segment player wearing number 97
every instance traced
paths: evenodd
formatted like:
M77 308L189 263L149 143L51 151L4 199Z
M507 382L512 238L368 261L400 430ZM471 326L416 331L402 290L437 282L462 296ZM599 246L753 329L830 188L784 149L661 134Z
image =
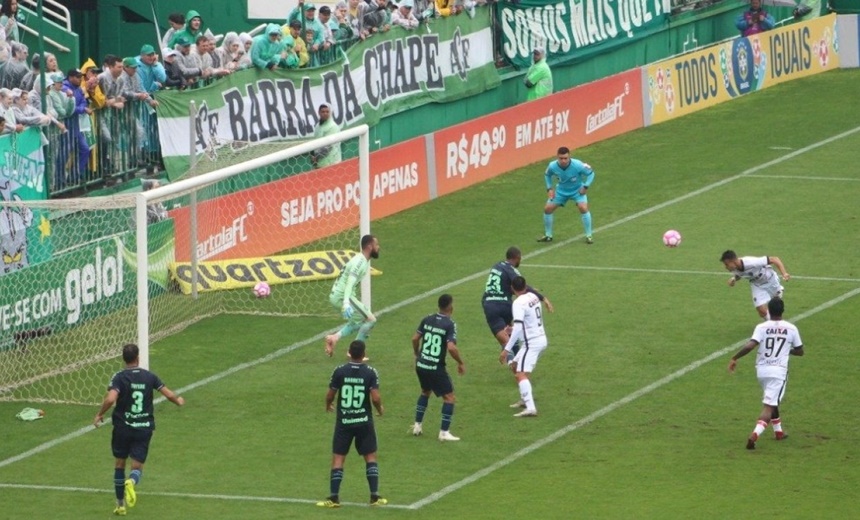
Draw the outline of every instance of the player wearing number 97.
M412 338L412 344L415 357L416 372L421 388L421 392L416 405L415 422L411 430L412 435L422 435L422 424L431 391L443 399L441 428L438 437L440 441L458 441L460 437L456 437L449 431L454 411L455 398L453 385L446 369L446 357L448 353L458 364L458 373L462 375L465 371L465 365L456 346L457 340L456 325L451 318L453 311L453 296L445 293L438 298L438 312L425 317L421 322Z
M747 441L746 449L755 449L755 443L770 423L773 427L776 440L782 440L787 437L783 430L779 407L785 392L789 360L789 356L804 356L804 351L799 332L795 325L782 319L785 304L780 297L771 298L767 305L770 319L756 326L751 339L730 359L728 370L733 373L737 366L737 360L757 348L756 365L757 378L763 390L763 408L755 427Z
M524 407L524 410L514 415L516 417L530 417L538 415L529 379L529 375L534 369L540 356L546 348L548 343L543 323L541 302L534 293L529 293L525 278L521 277L515 277L511 284L513 292L517 296L512 305L513 319L513 327L510 338L499 357L499 362L503 364L507 361L507 355L517 342L522 342L521 348L514 357L511 367L517 382L521 399L510 407Z
M386 505L387 500L378 495L379 477L377 461L377 439L372 416L371 403L381 417L384 411L379 390L379 376L375 369L363 363L366 347L364 341L356 340L350 344L349 351L350 361L336 368L332 374L325 400L328 413L336 409L336 419L332 444L332 458L330 478L330 496L325 500L317 503L318 507L335 508L340 507L339 494L345 459L353 442L359 454L364 457L366 464L366 475L370 490L370 506Z
M140 482L143 466L147 458L150 441L155 428L154 408L152 393L157 390L170 401L179 406L184 405L184 399L175 395L155 374L139 367L139 350L136 344L125 344L122 351L123 360L126 365L125 369L114 374L108 387L108 392L92 424L97 427L102 423L104 415L112 406L116 405L112 415L113 430L112 437L112 451L115 458L114 479L117 505L113 512L118 515L126 515L126 506L133 507L136 502L135 486ZM132 459L132 470L127 480L124 476L128 457Z

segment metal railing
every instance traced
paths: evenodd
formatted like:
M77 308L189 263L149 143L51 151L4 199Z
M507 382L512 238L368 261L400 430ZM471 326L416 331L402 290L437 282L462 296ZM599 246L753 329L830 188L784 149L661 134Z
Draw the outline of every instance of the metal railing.
M54 0L43 0L42 10L45 18L65 28L67 32L72 32L71 17L69 10L65 6ZM35 13L37 12L38 4L37 0L19 0L19 3Z
M161 159L157 122L155 111L142 101L125 101L124 109L106 107L95 111L92 116L73 116L62 121L66 128L64 133L54 126L45 129L47 141L45 157L46 176L51 197L93 189L131 178L141 171L153 172Z

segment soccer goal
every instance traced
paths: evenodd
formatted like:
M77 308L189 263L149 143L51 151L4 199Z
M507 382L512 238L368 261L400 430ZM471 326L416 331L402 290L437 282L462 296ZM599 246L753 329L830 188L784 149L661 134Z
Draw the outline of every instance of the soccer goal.
M253 146L232 146L230 166L219 168L217 155L199 157L213 170L162 185L146 180L140 193L107 197L43 201L16 201L13 184L6 184L0 202L0 245L4 261L0 275L0 400L93 404L101 401L108 378L117 368L121 344L135 341L141 348L141 365L149 367L150 345L199 321L225 314L252 314L295 317L336 315L327 300L332 281L349 258L358 251L360 236L370 232L370 196L370 177L368 127L364 125L257 157ZM311 163L337 146L344 160L315 168ZM253 289L260 283L269 284L270 295L260 299ZM362 283L362 300L370 304L370 277ZM247 155L246 160L234 160L239 153Z

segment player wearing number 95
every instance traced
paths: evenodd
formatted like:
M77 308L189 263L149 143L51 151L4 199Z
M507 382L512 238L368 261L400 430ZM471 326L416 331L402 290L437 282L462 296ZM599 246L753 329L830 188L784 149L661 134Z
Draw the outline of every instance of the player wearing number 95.
M776 440L782 440L787 437L783 430L779 407L785 392L789 360L789 356L804 356L803 344L797 326L781 318L784 312L784 302L780 297L769 299L768 308L770 319L758 325L754 330L752 337L730 360L728 370L733 373L737 366L737 360L757 348L757 353L755 366L758 380L763 390L763 408L756 425L747 442L746 449L755 449L755 443L770 423L773 427Z
M411 430L412 435L422 435L422 424L431 391L443 399L441 428L438 437L439 441L456 441L461 440L449 432L454 410L455 398L453 385L446 369L446 357L448 353L458 364L458 373L462 375L465 371L465 365L456 346L457 340L456 325L451 318L453 311L453 296L444 293L438 300L438 312L425 317L421 322L412 338L412 344L415 357L416 372L421 388L421 392L416 405L415 422Z
M537 411L532 391L529 375L534 369L541 354L546 348L548 343L542 319L542 310L541 303L535 294L528 291L528 286L525 279L519 275L512 282L512 290L517 297L513 303L513 327L511 335L499 358L499 362L503 364L507 361L507 355L517 342L521 342L521 347L514 357L511 367L517 382L521 398L518 402L511 405L512 408L523 407L525 410L513 415L517 417L530 417L537 416Z
M339 494L345 459L354 440L357 452L364 457L366 464L366 476L370 490L370 506L386 505L388 501L378 495L379 477L377 461L377 440L371 408L371 402L380 417L384 411L379 390L379 376L375 369L363 363L366 347L364 341L356 340L350 344L349 351L350 361L336 368L332 374L325 400L327 413L336 410L336 419L332 444L332 458L330 478L330 496L325 500L317 503L318 507L335 508L340 507Z
M557 151L557 159L549 163L545 173L545 184L547 192L547 200L544 210L544 219L545 233L537 242L552 242L553 238L554 210L571 200L575 202L580 212L587 244L593 244L592 229L592 218L588 206L587 191L593 182L595 174L590 165L579 160L570 158L570 150L566 147L560 147ZM553 189L553 177L558 178L558 182Z
M368 308L364 306L357 294L360 283L370 269L370 260L379 258L379 252L380 248L378 240L374 235L368 234L361 237L360 244L362 251L349 260L336 280L329 296L330 303L341 312L342 317L348 321L337 333L325 336L325 352L328 356L332 356L335 347L340 338L358 331L356 339L365 342L376 323L376 318Z
M111 445L115 459L114 478L116 500L115 515L126 515L126 507L133 507L136 502L135 487L140 481L144 464L147 458L149 446L155 427L153 400L152 393L157 390L170 401L179 406L184 405L184 399L175 395L155 374L139 367L139 350L136 344L125 344L122 351L123 360L126 365L125 369L114 374L108 387L108 392L92 424L97 427L101 424L105 413L116 404L112 416L113 429ZM124 476L128 457L132 459L132 470L127 480Z

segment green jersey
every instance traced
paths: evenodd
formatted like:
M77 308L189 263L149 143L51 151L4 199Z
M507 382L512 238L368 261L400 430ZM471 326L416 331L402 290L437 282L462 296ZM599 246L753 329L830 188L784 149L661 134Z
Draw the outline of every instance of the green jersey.
M370 261L362 253L358 253L346 264L337 279L332 289L331 296L331 301L342 301L344 307L348 303L348 299L353 296L357 296L357 289L361 281L367 273L370 267Z

